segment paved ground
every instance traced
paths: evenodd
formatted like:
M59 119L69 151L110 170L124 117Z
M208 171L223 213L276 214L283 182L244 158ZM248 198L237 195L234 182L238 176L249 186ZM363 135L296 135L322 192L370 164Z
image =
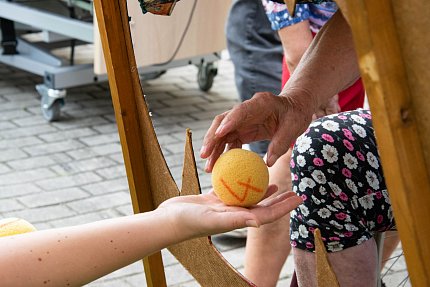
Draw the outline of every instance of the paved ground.
M69 89L61 121L48 124L41 116L39 99L33 85L41 82L41 78L0 64L0 217L19 217L31 221L38 229L42 229L79 224L101 219L132 214L131 205L117 130L107 83ZM176 181L180 185L185 128L193 129L194 149L199 151L202 138L214 115L224 111L236 103L237 97L233 81L233 68L229 60L222 60L219 67L219 73L210 92L206 93L199 90L196 81L196 68L192 66L183 67L170 70L162 77L144 83L144 90L154 117L154 124L168 164ZM87 286L146 286L141 262L137 262L92 283ZM223 236L215 236L214 243L232 265L242 271L245 239L236 239ZM198 286L193 279L167 251L163 250L168 286ZM405 264L402 256L395 264L395 270L385 277L388 286L398 286L405 276ZM282 272L278 286L288 286L293 265L290 257ZM203 191L210 189L210 177L202 171L203 163L200 159L198 164Z

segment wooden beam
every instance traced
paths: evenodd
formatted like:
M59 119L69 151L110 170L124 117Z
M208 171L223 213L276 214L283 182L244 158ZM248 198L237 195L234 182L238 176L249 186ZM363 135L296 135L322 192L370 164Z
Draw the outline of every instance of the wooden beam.
M138 108L142 106L143 96L138 77L130 34L126 1L120 0L95 0L94 5L107 67L112 99L121 143L134 212L137 213L149 211L155 208L153 201L151 189L151 183L149 178L143 137L144 131L140 123L140 116ZM166 285L164 270L161 253L158 252L144 259L144 264L148 286L161 287Z
M410 277L413 286L427 286L430 281L430 225L427 221L430 217L430 184L425 159L425 155L421 141L420 129L417 123L417 112L414 106L414 99L411 95L405 65L399 40L398 32L390 0L359 0L351 1L343 0L337 1L343 13L346 13L353 33L361 71L369 99L378 146L381 157L385 178L390 196L397 226L401 238ZM408 23L412 29L414 23Z

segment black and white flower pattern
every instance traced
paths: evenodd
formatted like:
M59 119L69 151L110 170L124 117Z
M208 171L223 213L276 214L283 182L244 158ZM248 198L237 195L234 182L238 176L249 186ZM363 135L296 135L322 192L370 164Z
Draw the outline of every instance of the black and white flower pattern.
M304 202L291 215L291 242L293 246L306 250L314 251L313 230L319 227L328 252L335 252L360 244L372 237L375 230L388 230L394 226L394 222L389 198L387 192L371 123L371 115L369 111L357 110L325 117L313 122L305 133L299 137L293 150L291 170L294 191L301 196Z

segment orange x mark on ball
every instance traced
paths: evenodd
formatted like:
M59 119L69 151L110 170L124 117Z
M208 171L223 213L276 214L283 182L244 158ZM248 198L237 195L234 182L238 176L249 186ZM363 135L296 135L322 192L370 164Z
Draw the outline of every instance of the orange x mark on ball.
M248 181L246 182L237 181L236 183L239 185L244 187L244 189L243 196L241 197L225 182L223 178L220 179L220 180L223 185L229 192L229 193L242 203L247 197L248 196L248 192L253 191L259 193L263 192L264 191L260 188L251 185L251 178L248 178Z

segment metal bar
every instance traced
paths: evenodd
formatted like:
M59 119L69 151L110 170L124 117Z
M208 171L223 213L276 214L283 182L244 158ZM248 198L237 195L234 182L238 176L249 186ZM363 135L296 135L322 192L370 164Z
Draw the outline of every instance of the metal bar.
M170 62L163 65L157 65L144 66L139 68L139 73L143 73L141 74L148 73L157 72L177 67L180 67L185 66L191 64L195 64L195 65L199 64L203 61L208 62L215 62L220 60L220 56L216 53L212 53L214 54L211 54L196 56L184 59L174 60Z
M17 3L0 0L0 17L20 23L29 25L40 29L58 33L59 34L68 36L72 38L81 40L89 43L93 43L93 23L84 22L79 20L64 17L45 11L25 6Z
M381 275L381 270L383 257L383 253L384 239L385 233L377 232L374 237L377 247L378 258L377 267L377 275L378 273L377 280L377 287L381 287L382 286Z
M0 62L7 64L32 73L43 76L47 70L51 72L52 68L61 67L65 64L63 60L53 55L48 51L37 47L31 43L28 42L22 39L18 38L18 44L17 46L18 54L10 55L0 55Z
M58 69L53 69L49 72L45 73L45 84L49 87L55 89L63 89L93 83L99 82L103 82L107 81L107 74L99 75L94 75L94 69L92 64L80 64L82 65L69 66Z

